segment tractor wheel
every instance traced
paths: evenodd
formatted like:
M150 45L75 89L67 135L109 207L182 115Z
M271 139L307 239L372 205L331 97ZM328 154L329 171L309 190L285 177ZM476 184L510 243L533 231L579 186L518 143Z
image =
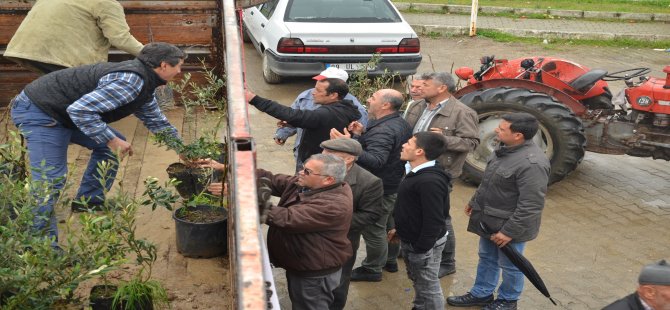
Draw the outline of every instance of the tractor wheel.
M476 150L468 154L461 177L465 182L480 184L487 161L497 144L497 137L495 130L501 120L502 115L513 112L528 112L537 118L540 124L538 133L533 139L535 143L543 149L550 160L551 164L550 184L560 181L576 168L584 156L586 140L582 123L568 108L549 95L519 88L493 88L479 90L463 95L459 100L476 111L479 118L479 126L480 144Z
M267 52L264 52L262 58L262 67L264 80L269 84L279 84L281 81L281 76L272 71L273 70L269 67L268 58Z

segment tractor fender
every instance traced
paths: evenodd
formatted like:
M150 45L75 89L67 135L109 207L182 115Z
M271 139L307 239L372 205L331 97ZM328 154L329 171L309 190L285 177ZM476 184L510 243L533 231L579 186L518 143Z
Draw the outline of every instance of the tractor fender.
M492 79L490 80L480 81L474 84L471 84L458 90L454 95L457 98L477 90L503 87L527 89L537 92L547 94L563 104L573 112L577 116L581 116L586 113L587 109L577 100L562 91L544 84L528 80L518 79Z

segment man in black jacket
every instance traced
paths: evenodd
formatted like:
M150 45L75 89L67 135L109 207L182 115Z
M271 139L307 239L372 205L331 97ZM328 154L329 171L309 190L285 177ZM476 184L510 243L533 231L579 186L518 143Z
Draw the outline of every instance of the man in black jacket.
M406 169L407 173L398 190L398 196L394 210L395 228L389 231L388 238L391 242L400 240L403 257L406 264L408 277L412 280L415 291L414 309L444 309L444 298L438 276L442 252L446 242L448 233L444 224L449 217L450 202L449 198L450 176L437 164L436 159L446 150L447 144L446 140L441 134L432 132L418 132L402 146L401 159L407 161Z
M670 309L670 266L664 259L659 262L645 266L642 270L638 279L639 285L637 291L603 308L603 310L666 310Z
M404 174L404 163L400 159L400 153L402 146L411 136L411 127L400 115L399 110L404 102L404 98L400 92L392 89L380 89L367 99L369 121L366 129L358 122L351 122L349 129L343 128L344 134L335 129L331 130L331 138L348 137L352 134L361 144L364 150L357 161L360 166L382 179L384 190L384 196L383 200L384 212L378 221L373 225L369 225L363 232L363 237L366 242L366 248L367 256L360 267L353 270L351 277L351 281L368 281L377 282L382 280L382 267L390 272L397 272L397 257L399 248L389 245L386 239L387 231L393 228L393 208L397 194L397 189Z
M342 80L335 78L327 78L317 82L313 92L314 102L323 106L317 110L295 110L271 100L260 97L247 89L245 94L247 102L261 111L266 113L295 127L299 127L304 129L302 141L297 152L297 161L303 162L312 155L323 152L319 143L329 139L331 128L344 128L351 122L360 118L360 113L352 101L343 99L349 92L347 84Z

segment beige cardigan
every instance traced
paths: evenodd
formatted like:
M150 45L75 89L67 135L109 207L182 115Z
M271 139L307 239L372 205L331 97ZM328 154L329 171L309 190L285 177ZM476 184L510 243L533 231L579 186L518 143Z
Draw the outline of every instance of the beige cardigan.
M143 45L130 34L122 6L115 0L38 0L26 16L9 43L4 56L17 60L25 59L68 67L73 67L107 61L110 45L136 56L141 52Z

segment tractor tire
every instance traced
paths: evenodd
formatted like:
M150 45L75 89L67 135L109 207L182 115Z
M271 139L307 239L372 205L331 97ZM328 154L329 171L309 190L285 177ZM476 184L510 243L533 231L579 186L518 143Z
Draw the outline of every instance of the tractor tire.
M272 70L269 66L268 60L268 56L267 52L264 52L262 58L262 63L263 77L265 81L269 84L277 84L281 83L282 77L274 72Z
M537 118L540 124L538 133L533 139L537 145L544 150L551 163L551 168L549 184L560 181L575 169L584 157L586 140L582 123L568 108L549 95L525 89L504 87L502 88L482 89L463 95L459 100L473 109L477 112L479 119L480 144L476 150L468 154L461 177L465 182L480 184L488 159L497 145L497 137L495 130L504 114L515 112L528 112Z

